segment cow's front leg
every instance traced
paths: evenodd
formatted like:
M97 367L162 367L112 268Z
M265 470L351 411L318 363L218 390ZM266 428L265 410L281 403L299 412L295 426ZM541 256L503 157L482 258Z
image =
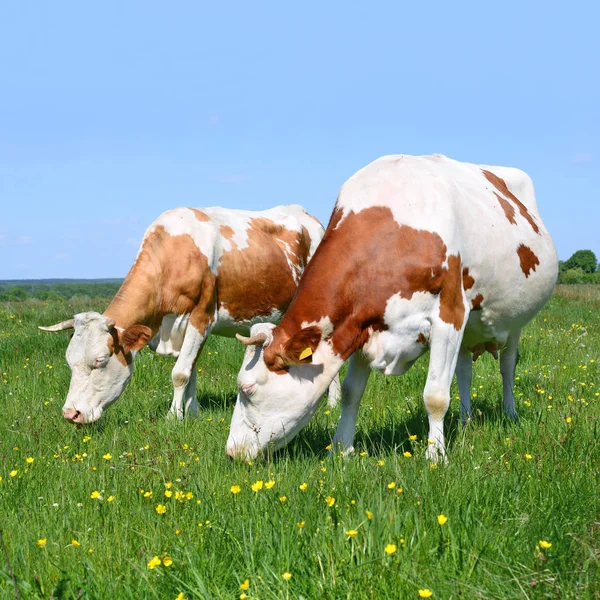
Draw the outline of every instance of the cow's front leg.
M172 372L172 380L174 388L173 400L168 415L183 421L184 416L195 416L198 411L198 404L196 398L196 361L209 332L208 328L201 332L189 323L186 331L184 341L178 358Z
M449 406L451 381L455 371L461 344L464 323L458 331L453 324L449 324L438 318L433 319L430 341L430 359L428 373L424 391L424 401L429 420L429 434L427 454L428 459L436 463L439 459L446 460L444 433L443 428L444 418Z
M503 387L503 402L505 414L511 419L516 420L518 416L515 409L514 392L514 387L515 373L518 357L518 343L520 335L520 330L509 335L505 347L501 350L500 357L500 369L502 377Z
M355 352L349 359L347 372L342 385L342 412L339 424L332 442L334 452L341 450L346 455L354 451L354 439L358 410L370 373L369 363L361 352Z
M466 348L461 347L458 357L456 369L456 373L460 399L460 414L462 423L465 424L472 416L470 398L472 378L472 359L471 354Z

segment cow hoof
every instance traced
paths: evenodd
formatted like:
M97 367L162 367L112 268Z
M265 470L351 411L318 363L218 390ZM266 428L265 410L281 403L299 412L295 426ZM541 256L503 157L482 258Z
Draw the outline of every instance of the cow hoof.
M342 442L333 441L330 449L329 450L329 455L333 457L333 456L340 455L346 457L354 453L354 447L355 446L351 445L345 448Z
M447 464L448 460L445 451L441 448L437 447L434 445L429 445L426 452L426 459L435 464Z

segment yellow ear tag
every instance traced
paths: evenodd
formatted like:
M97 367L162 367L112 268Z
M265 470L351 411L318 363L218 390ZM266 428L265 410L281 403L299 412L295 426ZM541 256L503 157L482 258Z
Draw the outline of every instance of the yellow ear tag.
M302 360L312 355L313 353L310 347L308 347L304 349L299 356L299 360Z

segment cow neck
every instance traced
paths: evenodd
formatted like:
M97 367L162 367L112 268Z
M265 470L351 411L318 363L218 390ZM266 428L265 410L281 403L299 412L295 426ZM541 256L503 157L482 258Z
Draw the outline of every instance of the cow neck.
M335 229L342 215L342 210L335 208L324 236L314 255L308 264L300 281L298 289L289 307L280 324L274 331L274 344L283 346L289 338L306 326L316 324L326 328L330 322L333 329L323 337L330 342L334 354L345 360L368 339L369 328L374 325L361 308L361 294L365 294L367 290L359 290L361 263L349 248L356 244L351 227L344 227L345 223L338 229ZM344 256L339 255L342 248Z
M114 320L119 328L125 329L133 325L145 325L151 328L154 334L158 331L162 319L166 313L161 307L160 275L160 268L156 267L156 262L148 252L142 252L132 267L114 298L104 312L104 315Z

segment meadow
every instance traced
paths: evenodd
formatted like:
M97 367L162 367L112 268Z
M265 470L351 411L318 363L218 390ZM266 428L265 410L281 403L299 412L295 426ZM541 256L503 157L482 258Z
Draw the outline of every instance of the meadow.
M48 303L28 302L0 304L0 393L2 416L0 427L0 526L5 544L0 549L0 598L234 599L525 598L600 598L600 355L600 288L593 286L562 286L522 336L515 389L520 420L514 424L502 416L500 367L488 354L474 364L473 397L474 419L465 428L460 425L456 385L446 423L449 463L436 466L426 462L427 420L421 397L428 359L424 356L406 376L392 379L373 372L359 413L356 453L345 459L326 450L341 412L322 403L314 420L288 448L267 459L247 463L230 461L224 452L243 350L236 341L211 337L199 361L198 396L201 409L197 420L180 423L166 419L172 393L170 373L174 361L141 351L128 389L98 423L79 429L63 420L61 410L71 375L64 356L69 334L38 332L37 324L49 325L84 310L103 310L108 299Z

